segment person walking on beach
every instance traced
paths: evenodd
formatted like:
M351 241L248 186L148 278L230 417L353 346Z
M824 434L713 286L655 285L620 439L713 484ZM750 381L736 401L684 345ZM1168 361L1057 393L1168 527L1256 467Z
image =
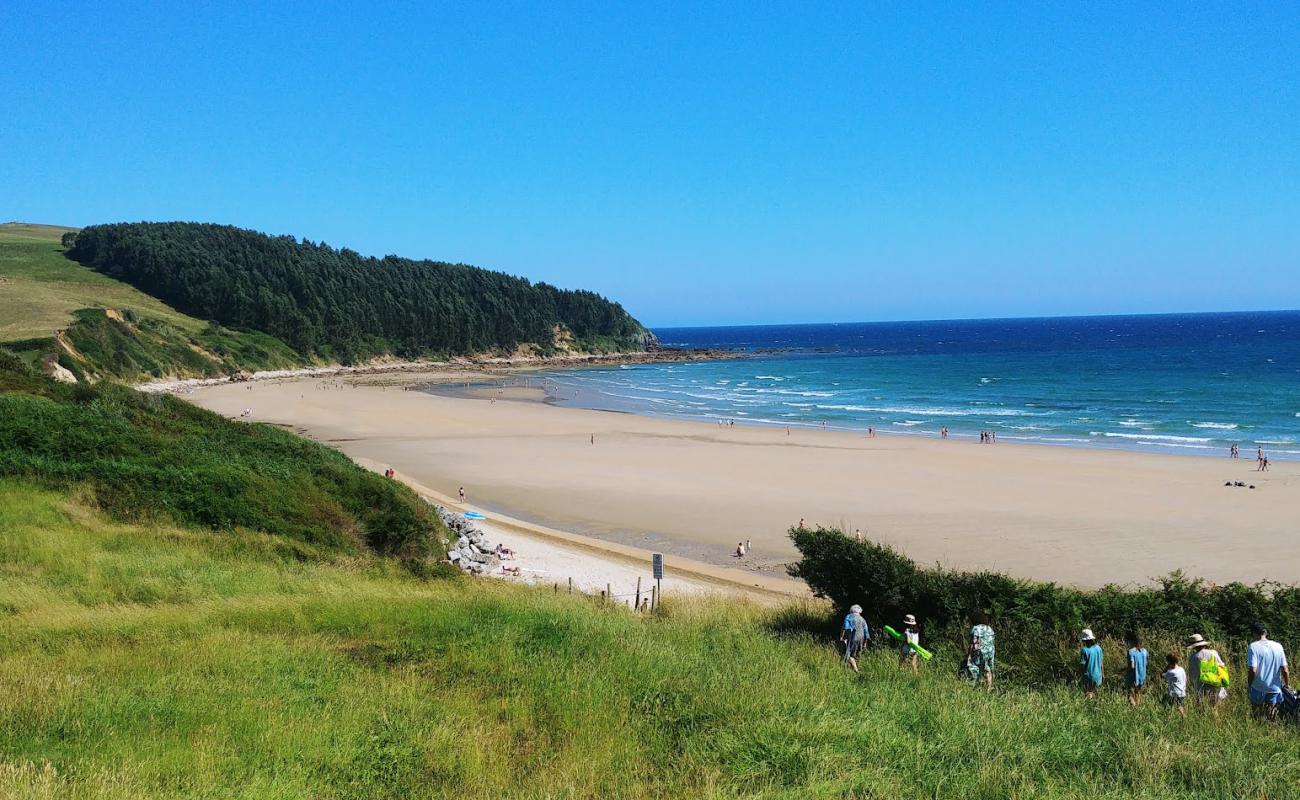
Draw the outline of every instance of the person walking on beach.
M735 551L735 558L742 558L746 555L746 550L744 542L739 542Z
M458 495L460 503L463 504L466 502L466 493L463 486L461 486L458 491Z
M1092 699L1103 680L1103 652L1090 628L1084 628L1081 633L1081 640L1082 644L1079 660L1083 692L1087 699Z
M750 539L746 539L744 545L746 554L750 552L752 548L751 541Z
M1195 633L1189 639L1190 654L1188 662L1197 686L1197 696L1213 709L1217 707L1218 703L1227 696L1224 680L1227 672L1225 663L1220 655L1201 634Z
M918 655L912 645L919 645L919 627L914 615L909 614L904 616L903 623L902 638L899 642L900 653L899 660L900 669L909 666L914 674L918 672Z
M844 659L855 673L859 672L858 659L865 645L870 638L869 627L862 614L862 609L861 605L853 604L843 622L840 639L844 653Z
M969 634L969 644L966 664L969 676L973 680L978 682L982 678L988 691L992 691L995 656L995 637L993 629L990 627L988 615L982 611L976 611L971 617L972 627Z
M1166 655L1166 670L1162 675L1166 682L1167 690L1165 697L1166 703L1175 707L1181 716L1186 717L1185 702L1187 687L1187 678L1186 671L1179 664L1179 656L1172 652Z
M1247 661L1248 669L1248 694L1255 716L1272 718L1276 716L1278 707L1283 699L1283 687L1289 686L1289 671L1285 652L1280 643L1268 639L1266 626L1260 621L1251 625L1251 632L1257 639L1249 644Z
M1125 676L1129 702L1132 707L1137 707L1140 701L1141 694L1146 682L1149 653L1141 644L1140 636L1135 631L1129 631L1125 637L1128 648L1127 654L1128 662Z

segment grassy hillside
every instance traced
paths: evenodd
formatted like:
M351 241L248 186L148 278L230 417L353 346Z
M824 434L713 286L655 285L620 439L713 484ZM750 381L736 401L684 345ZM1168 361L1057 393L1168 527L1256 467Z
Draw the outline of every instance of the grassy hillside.
M414 560L443 555L444 531L425 503L404 487L356 466L339 452L267 425L234 423L170 396L145 395L114 383L63 385L33 374L11 356L0 352L0 476L23 478L32 484L85 491L97 505L119 519L169 521L221 530L250 530L276 535L303 553L375 551Z
M99 274L64 257L60 236L72 229L53 226L0 223L0 342L48 337L72 324L76 310L95 307L102 308L131 309L167 323L187 333L197 333L206 323L177 312L156 299L121 282Z
M213 376L249 369L285 368L301 364L305 360L282 342L263 334L232 331L180 313L155 298L66 258L59 238L71 228L11 223L0 225L0 345L20 354L30 363L44 367L55 361L79 379L87 376L138 380L168 376Z
M1044 692L1002 687L992 697L956 682L942 669L902 675L890 654L869 657L861 679L846 673L824 643L787 633L792 615L721 601L669 606L661 617L642 617L580 597L464 579L423 582L373 556L294 558L261 533L222 534L109 521L75 495L0 482L0 795L7 798L773 797L1284 798L1300 783L1300 738L1295 731L1250 722L1237 700L1216 722L1196 709L1184 721L1152 701L1134 712L1113 692L1088 705L1069 687Z

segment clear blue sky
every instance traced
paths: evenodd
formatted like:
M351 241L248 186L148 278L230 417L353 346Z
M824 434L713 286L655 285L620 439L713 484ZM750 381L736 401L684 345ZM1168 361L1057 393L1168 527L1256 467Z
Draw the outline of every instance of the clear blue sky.
M412 6L392 11L327 3L184 6L12 1L0 22L0 218L80 225L107 221L185 219L222 222L385 253L472 263L610 295L650 325L710 324L1300 307L1300 6L1293 3L1060 4L1031 12L1014 3L945 11L914 3L788 4L539 3Z

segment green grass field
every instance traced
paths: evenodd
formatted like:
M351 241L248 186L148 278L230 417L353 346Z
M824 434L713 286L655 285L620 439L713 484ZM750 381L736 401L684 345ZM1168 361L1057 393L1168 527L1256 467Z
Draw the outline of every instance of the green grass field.
M176 311L158 300L118 281L99 274L64 257L60 243L61 234L74 229L52 226L0 223L0 343L50 336L71 324L74 311L84 308L134 309L192 333L202 330L205 323Z
M662 616L640 616L578 596L467 579L420 580L382 558L352 555L293 556L268 535L117 523L103 517L76 492L44 491L9 480L0 491L0 798L772 797L1285 798L1300 785L1300 731L1249 721L1238 697L1216 721L1197 709L1184 721L1153 701L1132 712L1115 690L1090 705L1065 686L1047 692L1002 686L990 697L934 667L917 676L901 673L889 653L868 657L862 678L847 673L823 641L793 631L815 607L771 611L728 600L669 603Z
M246 369L272 369L299 366L306 360L276 338L262 334L226 330L181 313L153 297L65 258L59 238L73 229L54 226L8 223L0 225L0 346L5 346L35 363L58 356L59 361L79 378L87 375L133 380L163 377L208 377ZM54 337L61 331L72 352L57 344ZM112 309L125 315L106 316L102 309Z

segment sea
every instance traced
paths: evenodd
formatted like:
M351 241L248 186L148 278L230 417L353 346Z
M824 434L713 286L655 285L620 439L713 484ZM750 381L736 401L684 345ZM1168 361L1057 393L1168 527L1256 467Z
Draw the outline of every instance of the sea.
M556 370L545 374L555 402L561 405L701 420L865 432L869 427L890 435L936 437L945 426L951 438L977 439L982 430L996 433L997 441L1224 456L1234 442L1248 460L1262 447L1270 459L1300 459L1300 311L664 328L654 330L666 347L726 349L744 355L741 359Z

